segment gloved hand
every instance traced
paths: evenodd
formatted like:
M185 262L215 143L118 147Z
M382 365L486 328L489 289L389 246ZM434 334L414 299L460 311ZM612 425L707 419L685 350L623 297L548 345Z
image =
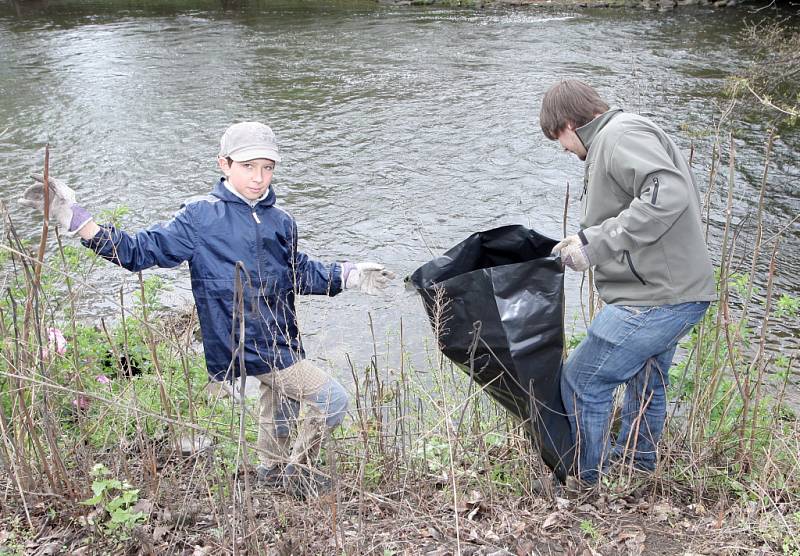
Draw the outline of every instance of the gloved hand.
M50 216L55 219L59 226L71 235L75 234L85 225L92 220L92 216L84 209L76 203L75 192L60 180L50 177L49 182L50 187L49 198L50 203L49 212ZM33 208L44 213L44 179L42 175L34 174L30 176L37 182L26 189L19 204Z
M575 271L582 272L588 269L592 264L581 240L578 235L569 235L553 247L551 254L555 256L560 256L563 264Z
M351 264L350 262L345 264L349 266L344 269L345 275L345 289L353 289L357 288L361 291L371 295L375 295L381 290L386 288L391 280L395 278L395 274L387 269L382 265L370 262Z

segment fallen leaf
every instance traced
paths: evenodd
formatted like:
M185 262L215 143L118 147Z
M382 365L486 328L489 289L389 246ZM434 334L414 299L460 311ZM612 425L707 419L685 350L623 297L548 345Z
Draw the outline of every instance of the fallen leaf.
M555 502L556 500L556 507L559 509L563 510L568 509L571 505L571 501L568 499L564 498L556 497Z
M562 519L562 514L557 511L548 515L544 521L542 525L542 529L547 529L553 527L558 524Z
M159 541L166 536L169 531L169 527L159 526L155 526L153 533L153 537L154 541L158 542Z
M52 542L43 546L38 552L41 556L52 556L60 552L62 546L62 542Z
M443 535L435 528L431 526L427 526L427 531L430 537L436 540L441 540L443 539Z
M148 516L149 516L154 506L153 502L146 498L138 500L131 510L135 513L140 512Z
M164 508L161 513L160 520L161 521L165 523L173 523L175 518L169 508Z
M617 541L622 542L626 542L632 540L643 543L646 539L645 531L639 530L624 530L617 535Z
M481 492L477 490L472 490L468 499L468 503L474 506L480 504L483 500L483 496Z
M86 517L87 521L90 525L95 525L95 524L103 522L106 514L106 509L99 507L90 512Z
M476 516L481 510L482 509L480 505L479 505L472 509L467 516L468 521L473 521Z
M695 515L699 515L701 516L706 514L707 513L707 509L705 507L702 503L698 503L694 504L690 504L687 508L695 513Z
M518 543L516 550L516 556L529 556L535 552L536 545L533 541L529 540L523 540Z
M654 505L653 508L652 513L656 521L660 522L667 521L670 517L675 515L678 513L676 509L668 503L660 503Z

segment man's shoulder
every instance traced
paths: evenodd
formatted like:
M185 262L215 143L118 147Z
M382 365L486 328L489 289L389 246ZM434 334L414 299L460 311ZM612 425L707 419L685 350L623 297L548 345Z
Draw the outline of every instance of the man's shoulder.
M633 131L660 131L660 127L655 122L649 118L638 114L633 113L623 112L609 122L607 129L609 133L618 135Z
M649 118L638 114L628 113L621 113L607 124L599 138L599 143L603 146L599 149L607 156L611 156L622 145L626 145L631 148L635 148L640 144L643 135L655 137L660 141L665 134L663 130Z

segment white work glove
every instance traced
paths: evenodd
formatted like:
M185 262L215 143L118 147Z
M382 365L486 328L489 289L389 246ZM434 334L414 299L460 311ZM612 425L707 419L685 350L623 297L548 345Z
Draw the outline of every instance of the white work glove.
M75 192L60 180L50 177L49 182L50 187L49 196L49 214L68 234L73 235L79 231L82 227L92 220L92 216L84 209L76 203ZM26 189L19 203L44 213L44 179L42 175L34 174L30 176L37 182Z
M382 265L370 262L353 264L346 275L345 284L345 289L358 289L363 292L372 295L376 295L381 290L386 288L391 280L395 278L395 274L387 269Z
M551 254L555 256L560 256L563 264L575 271L582 272L586 270L591 266L591 262L583 244L578 235L569 235L553 247Z

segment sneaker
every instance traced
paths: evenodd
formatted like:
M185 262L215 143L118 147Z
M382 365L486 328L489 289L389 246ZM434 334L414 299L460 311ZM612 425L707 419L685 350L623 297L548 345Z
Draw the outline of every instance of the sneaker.
M533 494L541 497L552 498L556 496L563 497L563 486L557 479L555 475L551 474L539 478L533 479L530 484L530 489Z
M567 475L565 483L562 484L553 474L532 480L530 486L532 493L541 497L554 498L554 497L571 499L573 500L585 498L596 491L594 485L584 482L572 475Z
M565 484L563 486L565 497L573 500L582 499L592 499L597 492L595 484L585 482L573 475L567 475Z
M270 488L279 488L283 486L283 482L285 471L285 466L277 464L278 465L268 466L262 463L257 466L255 470L258 484Z
M300 500L304 500L310 498L318 497L328 493L332 490L332 482L329 477L313 469L303 467L299 467L289 464L284 471L284 480L283 485L288 492Z

